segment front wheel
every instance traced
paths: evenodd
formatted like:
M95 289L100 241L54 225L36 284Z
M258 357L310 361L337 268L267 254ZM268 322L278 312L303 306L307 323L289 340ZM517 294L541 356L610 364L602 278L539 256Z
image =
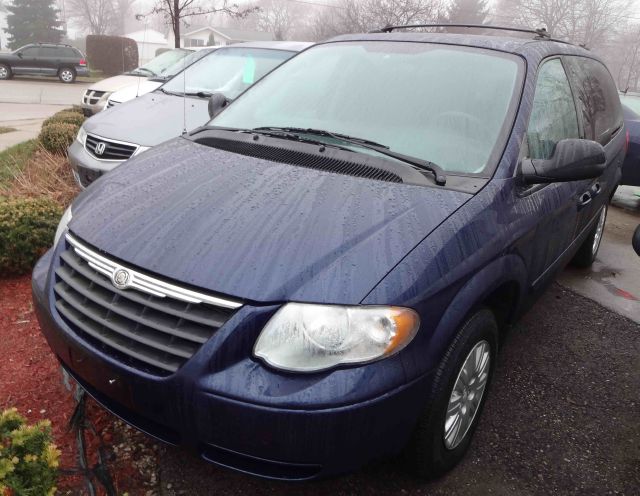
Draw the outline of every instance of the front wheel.
M455 466L464 456L469 446L485 401L494 370L498 345L498 327L493 313L485 307L469 317L459 331L446 353L437 370L426 409L419 420L406 452L409 464L417 475L430 479L440 476Z
M10 67L4 64L0 64L0 80L4 80L11 79L12 75L12 73Z
M591 266L595 260L603 237L608 207L605 203L598 215L597 222L575 255L571 262L572 265L582 268L587 268Z
M70 68L63 68L58 71L58 76L61 82L66 83L72 83L74 82L76 78L76 74L74 70Z

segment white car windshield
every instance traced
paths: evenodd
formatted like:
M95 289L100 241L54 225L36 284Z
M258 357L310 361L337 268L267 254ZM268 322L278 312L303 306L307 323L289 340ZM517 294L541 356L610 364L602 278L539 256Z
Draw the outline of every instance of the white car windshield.
M176 64L176 62L191 54L193 52L182 49L175 49L164 52L145 64L131 71L130 74L134 75L150 77L163 75L167 70Z
M295 52L279 50L242 47L230 47L219 49L198 61L179 74L160 88L167 93L206 96L214 92L222 92L228 99L233 99L267 73L292 56Z

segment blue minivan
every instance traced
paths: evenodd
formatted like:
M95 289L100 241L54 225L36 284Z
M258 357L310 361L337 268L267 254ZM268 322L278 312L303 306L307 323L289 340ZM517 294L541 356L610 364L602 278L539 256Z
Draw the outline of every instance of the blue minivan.
M167 443L185 446L212 463L268 478L302 480L351 471L375 459L402 454L418 475L434 478L455 466L468 448L491 383L501 336L569 261L589 267L598 252L610 197L619 181L626 140L620 102L612 77L596 55L579 47L552 40L543 30L525 38L402 31L341 36L308 48L263 78L231 103L212 96L210 123L134 158L84 190L62 218L53 247L35 266L32 297L42 330L61 365L99 403L135 427Z

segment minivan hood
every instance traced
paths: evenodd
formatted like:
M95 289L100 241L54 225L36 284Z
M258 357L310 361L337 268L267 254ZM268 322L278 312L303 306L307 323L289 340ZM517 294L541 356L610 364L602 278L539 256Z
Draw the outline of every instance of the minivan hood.
M266 161L211 148L182 138L178 138L136 157L94 183L75 201L69 228L73 234L98 249L130 266L199 288L257 302L302 301L324 303L357 304L412 248L473 195L435 187L416 186L379 181Z
M93 84L89 88L89 90L111 92L117 91L127 86L140 81L145 81L147 77L142 77L126 75L118 75L105 79Z
M110 108L92 117L85 122L84 127L87 132L104 138L118 140L133 143L144 146L154 146L181 135L184 129L183 116L186 115L186 127L188 131L203 125L210 120L208 112L208 100L190 97L184 98L173 95L167 95L160 92L152 92L130 101Z

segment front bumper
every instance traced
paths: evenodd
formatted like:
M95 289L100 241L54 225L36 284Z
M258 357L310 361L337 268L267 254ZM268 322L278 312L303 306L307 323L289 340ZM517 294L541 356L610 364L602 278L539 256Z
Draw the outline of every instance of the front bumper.
M83 145L76 140L72 144L68 149L68 156L74 177L79 186L83 189L87 187L94 181L104 174L112 170L123 163L125 161L99 160L94 157L87 151Z
M36 265L33 275L33 295L35 311L46 339L63 366L98 402L133 426L164 442L189 448L208 461L243 472L274 479L304 480L351 471L372 460L399 453L407 442L426 399L431 377L428 373L407 382L401 361L395 357L368 365L311 375L277 373L248 357L243 350L251 347L257 334L278 306L258 307L244 306L176 373L167 377L153 376L127 366L83 340L62 320L55 309L52 285L48 280L55 269L57 257L52 249Z

